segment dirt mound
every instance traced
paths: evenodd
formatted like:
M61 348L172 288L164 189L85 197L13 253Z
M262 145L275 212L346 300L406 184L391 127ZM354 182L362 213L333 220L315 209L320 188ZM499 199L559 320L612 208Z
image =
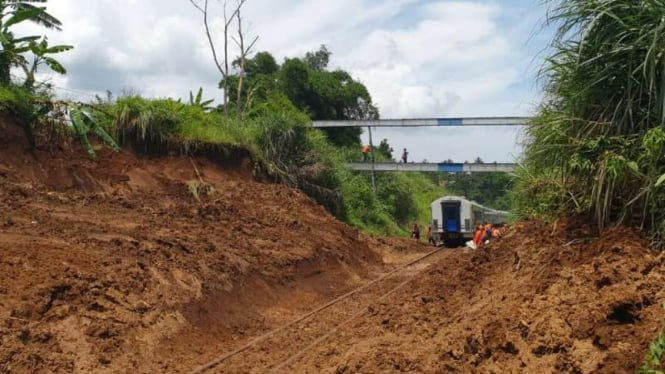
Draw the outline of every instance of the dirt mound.
M143 157L100 150L97 162L75 148L41 147L29 154L20 127L0 120L0 372L15 373L128 373L185 372L266 333L429 249L410 240L366 237L340 222L300 192L284 186L257 182L252 177L252 164L238 152L229 157ZM665 273L665 255L650 252L639 233L625 228L610 229L599 238L579 220L567 220L551 226L533 220L516 226L504 237L476 251L446 250L440 261L385 300L372 302L364 315L330 333L340 320L294 337L305 347L307 337L327 337L289 368L289 372L326 372L595 373L633 373L662 326ZM265 355L281 358L278 345Z
M650 253L646 242L637 232L624 228L610 229L600 238L585 237L591 231L585 228L578 229L577 237L570 237L571 228L561 224L555 227L537 222L527 222L514 227L506 237L476 252L467 252L432 267L425 278L413 282L410 289L397 294L389 301L370 307L371 312L346 328L333 339L313 351L293 369L299 372L313 372L316 367L328 368L326 372L347 373L364 372L553 373L633 373L642 363L650 343L662 328L663 310L660 304L665 298L665 255Z
M221 350L266 329L323 300L342 293L384 266L380 257L355 230L335 220L324 209L298 191L283 186L253 181L249 160L208 157L189 158L183 157L141 158L126 152L117 153L101 150L99 161L92 161L81 151L38 148L34 155L27 152L20 127L4 122L0 131L0 313L0 372L23 373L48 372L171 372L190 368L184 356L195 356L202 347Z

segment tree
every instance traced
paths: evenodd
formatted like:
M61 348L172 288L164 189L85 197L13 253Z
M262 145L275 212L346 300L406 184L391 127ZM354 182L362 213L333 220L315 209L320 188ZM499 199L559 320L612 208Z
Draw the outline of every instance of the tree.
M304 62L298 59L286 59L282 66L280 73L281 90L298 108L306 112L308 111L308 105L310 101L311 92L310 77L309 70Z
M35 83L35 75L39 66L45 64L53 71L60 74L66 74L66 69L62 64L49 55L60 53L73 49L73 46L67 45L62 45L50 46L46 37L43 37L40 42L31 41L28 46L29 50L33 53L33 60L31 65L26 63L20 65L26 75L26 79L24 85L25 88L32 90Z
M231 75L227 77L229 90L229 96L230 104L238 106L238 102L244 103L242 111L246 114L253 111L253 106L259 105L267 100L272 96L274 92L280 92L278 75L280 68L271 54L267 52L259 52L252 58L245 59L244 82L242 86L238 84L240 79L238 75ZM234 60L232 66L236 71L240 71L241 59Z
M361 83L353 79L350 74L342 70L326 71L330 52L323 46L319 51L306 54L304 58L286 58L281 66L276 63L272 55L266 52L259 52L254 57L245 59L244 75L241 68L242 60L237 58L232 65L238 69L238 73L229 75L222 83L229 87L229 101L240 108L239 103L244 102L244 112L257 113L252 106L261 106L267 99L280 97L275 92L287 97L297 109L305 113L313 120L325 120L378 119L379 115L378 108L373 105L371 97L366 87ZM361 128L324 129L330 142L339 146L359 146L360 140ZM240 84L241 79L244 83Z
M249 77L260 75L269 75L274 74L278 72L280 68L273 56L267 52L259 52L254 55L254 58L246 60L246 75Z
M346 72L342 70L330 71L315 71L311 72L312 92L308 101L313 120L361 120L378 119L379 115L378 109L372 104L372 100L368 90L362 83L356 81ZM333 144L339 146L356 146L360 144L361 128L344 128L324 129L324 131Z
M393 149L389 144L387 140L388 139L383 139L380 143L380 144L376 149L378 154L382 155L384 157L389 160L393 160L393 156L392 154L394 150Z
M325 45L321 45L319 50L315 52L307 52L305 56L302 60L308 65L311 70L316 71L325 71L328 65L330 57L332 53L328 51L327 47Z
M30 43L34 42L40 38L39 36L28 36L19 38L15 38L11 30L12 27L26 21L31 21L49 29L61 30L61 22L57 19L48 13L44 7L37 7L31 3L45 3L47 0L29 0L25 1L5 0L0 0L0 44L3 48L0 52L0 84L8 85L11 80L11 67L27 65L27 61L21 54L30 51Z
M210 24L209 0L189 0L192 5L202 14L204 27L215 65L222 76L220 83L220 87L223 91L223 108L224 112L228 117L229 89L229 61L228 52L229 30L235 18L241 19L240 14L241 8L247 0L238 0L230 16L227 14L227 2L225 1L223 5L223 18L224 22L223 31L223 58L219 57L215 43L213 39ZM239 24L239 29L242 30L241 24Z
M238 39L234 38L235 41L240 51L240 56L238 60L239 71L237 75L238 79L236 103L236 118L239 119L243 110L242 102L241 98L242 98L244 78L246 69L246 64L247 58L258 38L258 36L253 39L249 44L246 44L242 25L241 9L240 8L242 4L239 1L239 6L236 15L238 28L237 29Z

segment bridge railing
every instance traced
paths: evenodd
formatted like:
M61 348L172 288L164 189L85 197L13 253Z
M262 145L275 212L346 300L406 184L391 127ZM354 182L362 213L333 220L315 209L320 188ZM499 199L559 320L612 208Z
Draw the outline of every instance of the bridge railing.
M353 163L346 163L347 168L358 171L373 171L382 172L396 171L411 172L437 172L460 173L478 173L501 172L508 173L513 172L516 168L518 164L510 163L384 163L357 162Z
M522 126L527 125L530 119L529 117L460 117L458 118L426 118L404 119L357 120L314 121L312 122L312 126L316 128L355 127L446 127L469 126Z

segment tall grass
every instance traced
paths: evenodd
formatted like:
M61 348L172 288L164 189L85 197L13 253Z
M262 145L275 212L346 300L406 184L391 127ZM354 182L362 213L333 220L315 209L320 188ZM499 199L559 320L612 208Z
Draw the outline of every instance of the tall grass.
M308 126L309 118L284 97L277 95L254 107L248 118L240 120L228 117L199 105L171 99L146 99L136 95L121 97L114 101L99 99L97 103L78 108L73 117L78 127L85 127L80 140L92 150L87 138L87 132L94 132L108 143L110 133L122 147L130 147L141 153L160 155L177 153L181 154L204 153L218 157L252 157L255 166L254 171L264 177L300 189L320 203L339 218L365 231L376 234L407 234L414 221L424 226L429 220L429 202L446 193L425 174L382 173L377 176L377 191L373 190L369 173L348 171L343 163L361 158L360 149L336 147L330 144L325 134ZM0 112L8 113L30 125L29 129L45 115L33 95L18 88L0 88ZM377 161L387 161L383 155L376 153Z
M553 0L547 22L557 30L551 46L551 53L541 73L547 95L539 114L528 127L524 169L518 181L518 192L523 195L517 206L521 212L551 214L574 211L589 214L599 231L616 222L636 225L652 231L656 245L665 237L665 190L656 186L657 179L665 172L665 52L665 2L658 0L633 1L629 0ZM550 207L541 207L545 201Z

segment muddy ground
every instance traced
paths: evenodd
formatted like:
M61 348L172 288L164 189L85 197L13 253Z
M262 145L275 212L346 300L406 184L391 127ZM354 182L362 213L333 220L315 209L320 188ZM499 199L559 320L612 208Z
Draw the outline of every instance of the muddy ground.
M431 249L403 239L371 238L335 220L321 207L301 193L285 186L255 181L248 158L139 157L130 152L112 153L103 150L95 163L79 151L40 148L33 156L26 152L27 145L16 125L0 121L0 373L185 373L357 287L391 271ZM343 311L359 315L331 332L344 319L331 312L324 323L288 336L292 341L328 336L279 370L285 372L375 373L380 372L539 373L634 373L661 327L665 256L650 252L645 241L635 231L617 227L599 239L578 225L528 222L515 226L505 238L478 251L447 250L436 255L398 291L379 301L378 293L356 300ZM271 368L288 358L295 346L286 341L266 347L261 356ZM210 372L260 372L250 360L237 360Z
M612 229L602 238L568 237L565 228L556 229L538 222L527 222L518 225L504 238L478 251L449 256L433 265L408 287L382 302L370 305L364 315L346 326L333 337L309 352L306 356L282 372L317 372L312 368L321 368L322 372L348 373L404 372L459 373L634 373L643 362L649 343L662 329L665 271L665 255L646 252L646 242L635 232L624 228Z

